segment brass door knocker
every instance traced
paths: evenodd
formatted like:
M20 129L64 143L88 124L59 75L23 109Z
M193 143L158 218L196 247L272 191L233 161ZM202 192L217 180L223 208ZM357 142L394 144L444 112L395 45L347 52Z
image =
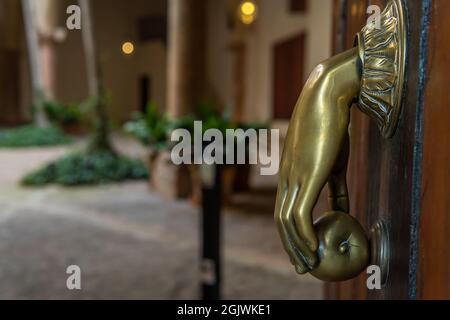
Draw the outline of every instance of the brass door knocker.
M377 29L375 24L365 26L357 36L357 46L318 65L310 76L301 94L294 111L288 132L280 168L280 176L275 213L275 219L285 249L298 273L303 274L307 272L322 280L329 281L342 281L355 277L367 267L370 253L369 244L364 230L358 221L349 215L349 205L346 176L349 148L349 135L350 107L356 102L360 109L376 121L384 137L389 138L395 133L401 109L401 104L404 82L406 47L406 25L402 0L391 0L381 15L381 28ZM328 183L329 190L329 203L332 211L325 214L313 224L312 213L322 189Z

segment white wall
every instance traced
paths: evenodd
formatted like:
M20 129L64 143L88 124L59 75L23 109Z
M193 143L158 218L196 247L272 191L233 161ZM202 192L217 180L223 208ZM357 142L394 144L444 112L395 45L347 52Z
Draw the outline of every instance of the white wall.
M332 15L332 0L309 0L307 14L293 14L289 12L288 0L256 0L259 8L258 18L253 26L246 33L247 53L247 72L245 81L246 93L244 119L248 121L259 121L264 122L272 120L273 100L273 83L272 50L275 43L304 31L307 35L306 40L305 79L316 65L329 57L331 53ZM208 38L209 44L209 81L217 95L225 105L231 104L230 68L231 62L231 55L227 48L232 40L226 26L226 13L224 0L210 0L208 11L209 34Z

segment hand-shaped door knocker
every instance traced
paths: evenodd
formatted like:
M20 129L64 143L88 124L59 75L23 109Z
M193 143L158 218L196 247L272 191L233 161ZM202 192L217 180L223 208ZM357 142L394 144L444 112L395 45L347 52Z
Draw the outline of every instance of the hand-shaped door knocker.
M349 201L346 180L346 175L349 150L349 133L350 109L353 103L357 103L360 109L376 121L384 137L389 138L394 134L399 119L404 81L406 46L406 28L402 0L391 0L381 15L379 28L375 25L366 25L357 36L357 46L318 65L310 76L299 98L292 117L286 140L280 168L280 175L275 212L275 218L283 245L298 273L303 274L307 272L322 280L329 281L343 281L357 276L369 263L369 244L364 230L357 220L349 215ZM329 204L332 211L325 214L316 222L312 222L312 213L322 189L328 183L329 192Z

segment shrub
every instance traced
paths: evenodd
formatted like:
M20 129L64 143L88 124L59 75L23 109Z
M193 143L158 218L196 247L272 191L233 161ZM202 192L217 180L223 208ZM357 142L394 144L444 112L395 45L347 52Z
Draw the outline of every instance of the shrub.
M60 103L53 101L45 101L43 105L44 110L47 117L51 122L60 125L67 125L71 124L80 123L83 115L82 108L78 105L73 104L71 105L64 105Z
M59 129L53 126L45 127L38 127L34 125L28 125L15 128L0 130L0 147L20 148L21 147L46 146L51 146L68 144L74 141Z
M145 179L149 176L145 166L141 161L128 158L109 151L98 151L89 153L83 152L74 153L63 157L51 163L40 169L25 176L22 180L22 184L30 186L40 186L53 183L66 186L90 185L99 184L129 180Z
M167 146L168 136L171 130L171 122L165 114L160 114L154 104L150 102L147 106L146 113L144 114L136 114L133 119L125 124L124 128L125 132L133 136L145 145L154 147L157 149L162 149Z
M266 129L267 125L254 123L233 123L230 116L227 112L221 112L213 104L205 103L201 103L197 105L195 113L173 119L169 119L166 115L158 113L154 104L149 103L145 114L136 113L131 121L127 122L124 127L125 132L131 135L145 145L155 147L156 149L171 148L173 145L169 137L171 132L176 129L186 129L192 136L194 133L194 125L195 121L202 121L202 134L211 129L218 129L225 135L227 129L235 129L240 128L245 130L252 129Z

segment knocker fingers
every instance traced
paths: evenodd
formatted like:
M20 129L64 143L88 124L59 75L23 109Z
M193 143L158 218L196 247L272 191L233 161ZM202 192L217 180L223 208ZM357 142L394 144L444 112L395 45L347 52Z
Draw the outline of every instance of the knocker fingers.
M284 194L281 196L282 202L278 205L276 210L277 214L277 223L278 229L286 251L289 255L296 266L297 273L305 273L313 269L317 262L317 257L314 251L309 248L305 241L301 238L297 232L293 209L293 207L298 195L299 187L297 186L293 186L286 191L279 191Z
M287 188L283 186L283 183L280 183L277 194L276 206L275 211L275 220L280 237L282 241L283 246L289 257L291 262L296 268L297 273L303 274L309 271L310 267L307 265L306 260L303 255L295 245L294 241L291 238L287 230L287 225L289 225L288 218L283 216L283 208L286 202L288 196L288 192Z

